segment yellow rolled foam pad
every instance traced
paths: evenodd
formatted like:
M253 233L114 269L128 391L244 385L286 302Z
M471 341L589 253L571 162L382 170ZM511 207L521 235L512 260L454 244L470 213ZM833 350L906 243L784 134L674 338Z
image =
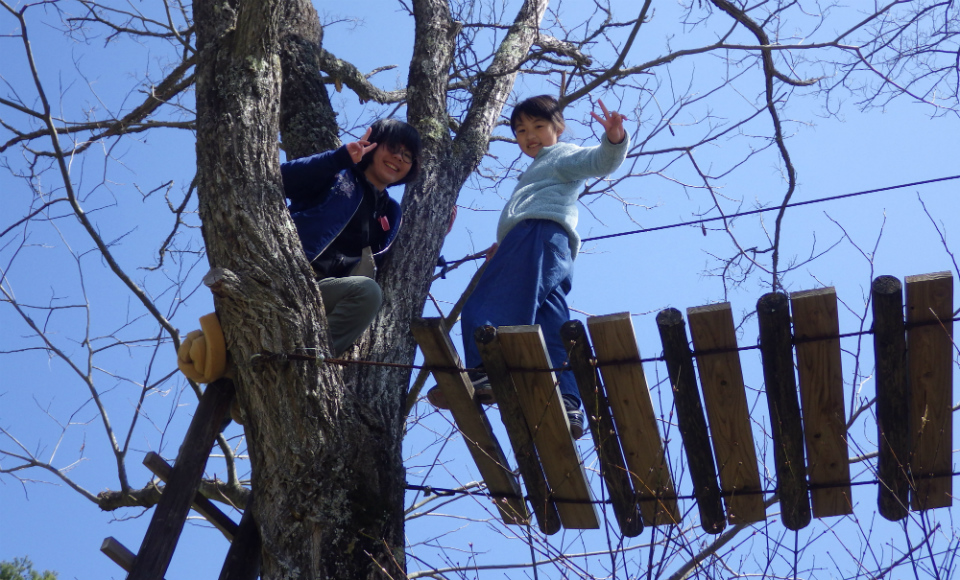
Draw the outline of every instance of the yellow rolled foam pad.
M201 329L189 332L178 350L178 367L186 377L200 383L207 383L212 382L224 376L226 369L226 350L223 332L215 313L211 313L200 318Z

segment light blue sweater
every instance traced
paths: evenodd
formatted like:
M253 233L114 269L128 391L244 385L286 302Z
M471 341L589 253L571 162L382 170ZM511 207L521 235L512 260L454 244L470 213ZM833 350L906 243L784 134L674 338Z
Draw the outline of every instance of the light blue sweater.
M604 133L599 146L583 147L563 142L541 149L527 170L522 174L512 195L501 214L497 230L497 242L501 242L514 226L526 219L545 219L557 222L567 230L572 256L576 258L581 240L576 230L578 219L578 196L588 178L605 176L616 170L625 159L629 144L629 135L619 144L611 144Z

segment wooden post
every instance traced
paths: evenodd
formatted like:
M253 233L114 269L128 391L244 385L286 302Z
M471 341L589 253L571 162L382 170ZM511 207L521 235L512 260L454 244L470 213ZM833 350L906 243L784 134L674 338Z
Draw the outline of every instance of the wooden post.
M953 279L950 271L924 275L906 277L906 313L908 374L911 393L910 425L912 442L911 469L913 484L911 503L913 509L920 510L952 506L952 446L953 442L952 413L953 295Z
M511 442L521 475L526 485L527 494L542 533L552 535L562 528L557 508L551 497L529 428L520 405L516 387L509 373L497 335L496 329L490 325L475 329L474 335L484 366L494 392L501 417Z
M765 520L765 509L740 360L737 350L736 334L729 302L687 309L687 313L696 354L696 358L718 467L721 487L727 509L728 522L735 525Z
M778 491L784 525L790 530L799 530L809 524L811 517L807 485L802 424L793 361L790 326L789 302L787 296L781 293L768 293L761 297L757 304L760 332L760 346L775 455Z
M232 542L239 526L231 519L210 500L198 491L193 499L192 508L196 511L222 532L227 539ZM168 482L173 468L156 453L151 451L147 453L143 460L143 465L150 469L161 481Z
M258 527L254 518L254 497L251 493L239 525L238 530L228 552L218 580L257 580L260 571L261 555L261 540Z
M113 537L106 537L102 543L100 550L113 561L127 572L130 572L133 568L136 557L130 550Z
M640 509L647 525L674 525L680 522L676 493L666 460L663 444L643 370L630 313L621 313L588 318L587 324L595 349L600 372L609 395L609 400L626 461L633 479L633 486L641 501Z
M880 481L878 496L878 511L888 520L895 521L905 518L908 512L909 482L907 475L910 447L909 423L910 395L907 382L906 349L902 288L900 281L893 276L879 276L872 282L872 295L874 322L874 342L876 374L878 442L878 477Z
M664 351L664 356L674 395L678 422L688 460L688 464L701 519L701 526L707 533L718 534L726 527L726 521L717 476L717 471L710 443L707 426L694 371L692 355L688 344L685 324L682 315L677 309L669 308L660 312L656 319Z
M623 535L629 537L636 537L643 531L643 524L635 494L630 483L630 477L624 462L623 455L604 387L600 382L593 355L583 323L578 320L570 320L561 327L561 334L568 353L570 366L576 378L584 408L589 418L589 426L600 461L600 469L608 490L617 521Z
M852 513L852 504L845 407L844 403L837 298L833 287L793 293L791 298L805 438L808 459L813 515L818 518L848 514Z
M154 512L128 580L160 580L166 572L194 498L199 487L210 451L234 395L234 387L231 379L220 379L208 385L201 398L178 454L167 485Z
M440 318L428 318L412 322L411 330L422 351L427 365L435 367L432 371L450 406L450 411L485 482L505 523L522 525L528 522L530 516L520 488L518 477L510 470L508 462L493 432L488 419L480 403L474 400L472 385L466 373L458 370L462 365Z
M552 366L539 325L499 327L498 333L504 356L517 389L518 397L535 445L563 526L569 529L595 529L600 527L599 519L581 459L569 431L569 425L554 374L550 370Z

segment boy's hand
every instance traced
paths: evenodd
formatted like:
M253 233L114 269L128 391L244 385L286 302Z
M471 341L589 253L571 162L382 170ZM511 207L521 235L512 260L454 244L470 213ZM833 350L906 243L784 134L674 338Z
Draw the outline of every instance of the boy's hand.
M360 140L346 144L347 151L350 155L351 159L355 164L360 162L364 155L377 147L377 143L371 143L367 140L371 134L372 128L368 128L363 136Z
M602 101L603 100L597 100L603 112L604 117L602 118L594 112L590 114L604 127L608 140L613 144L618 144L623 142L626 136L623 124L625 117L617 112L609 112Z
M495 242L485 251L486 255L485 261L488 262L492 259L498 248L498 244L499 243Z

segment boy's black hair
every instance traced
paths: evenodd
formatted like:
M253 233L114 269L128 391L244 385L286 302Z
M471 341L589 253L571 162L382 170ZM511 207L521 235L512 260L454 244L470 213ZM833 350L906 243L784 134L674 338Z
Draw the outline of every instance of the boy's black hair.
M531 118L537 118L546 120L553 124L559 135L565 128L565 122L562 115L562 110L556 98L549 95L541 95L529 98L519 103L514 108L510 120L511 128L514 134L516 134L516 126L524 116Z
M409 171L404 178L390 185L404 184L415 180L420 174L421 141L418 131L413 127L405 122L393 119L382 119L373 123L368 141L379 144L377 148L384 147L391 149L402 146L411 153L413 160ZM364 172L372 161L372 157L376 150L374 149L366 154L356 166L357 170Z

